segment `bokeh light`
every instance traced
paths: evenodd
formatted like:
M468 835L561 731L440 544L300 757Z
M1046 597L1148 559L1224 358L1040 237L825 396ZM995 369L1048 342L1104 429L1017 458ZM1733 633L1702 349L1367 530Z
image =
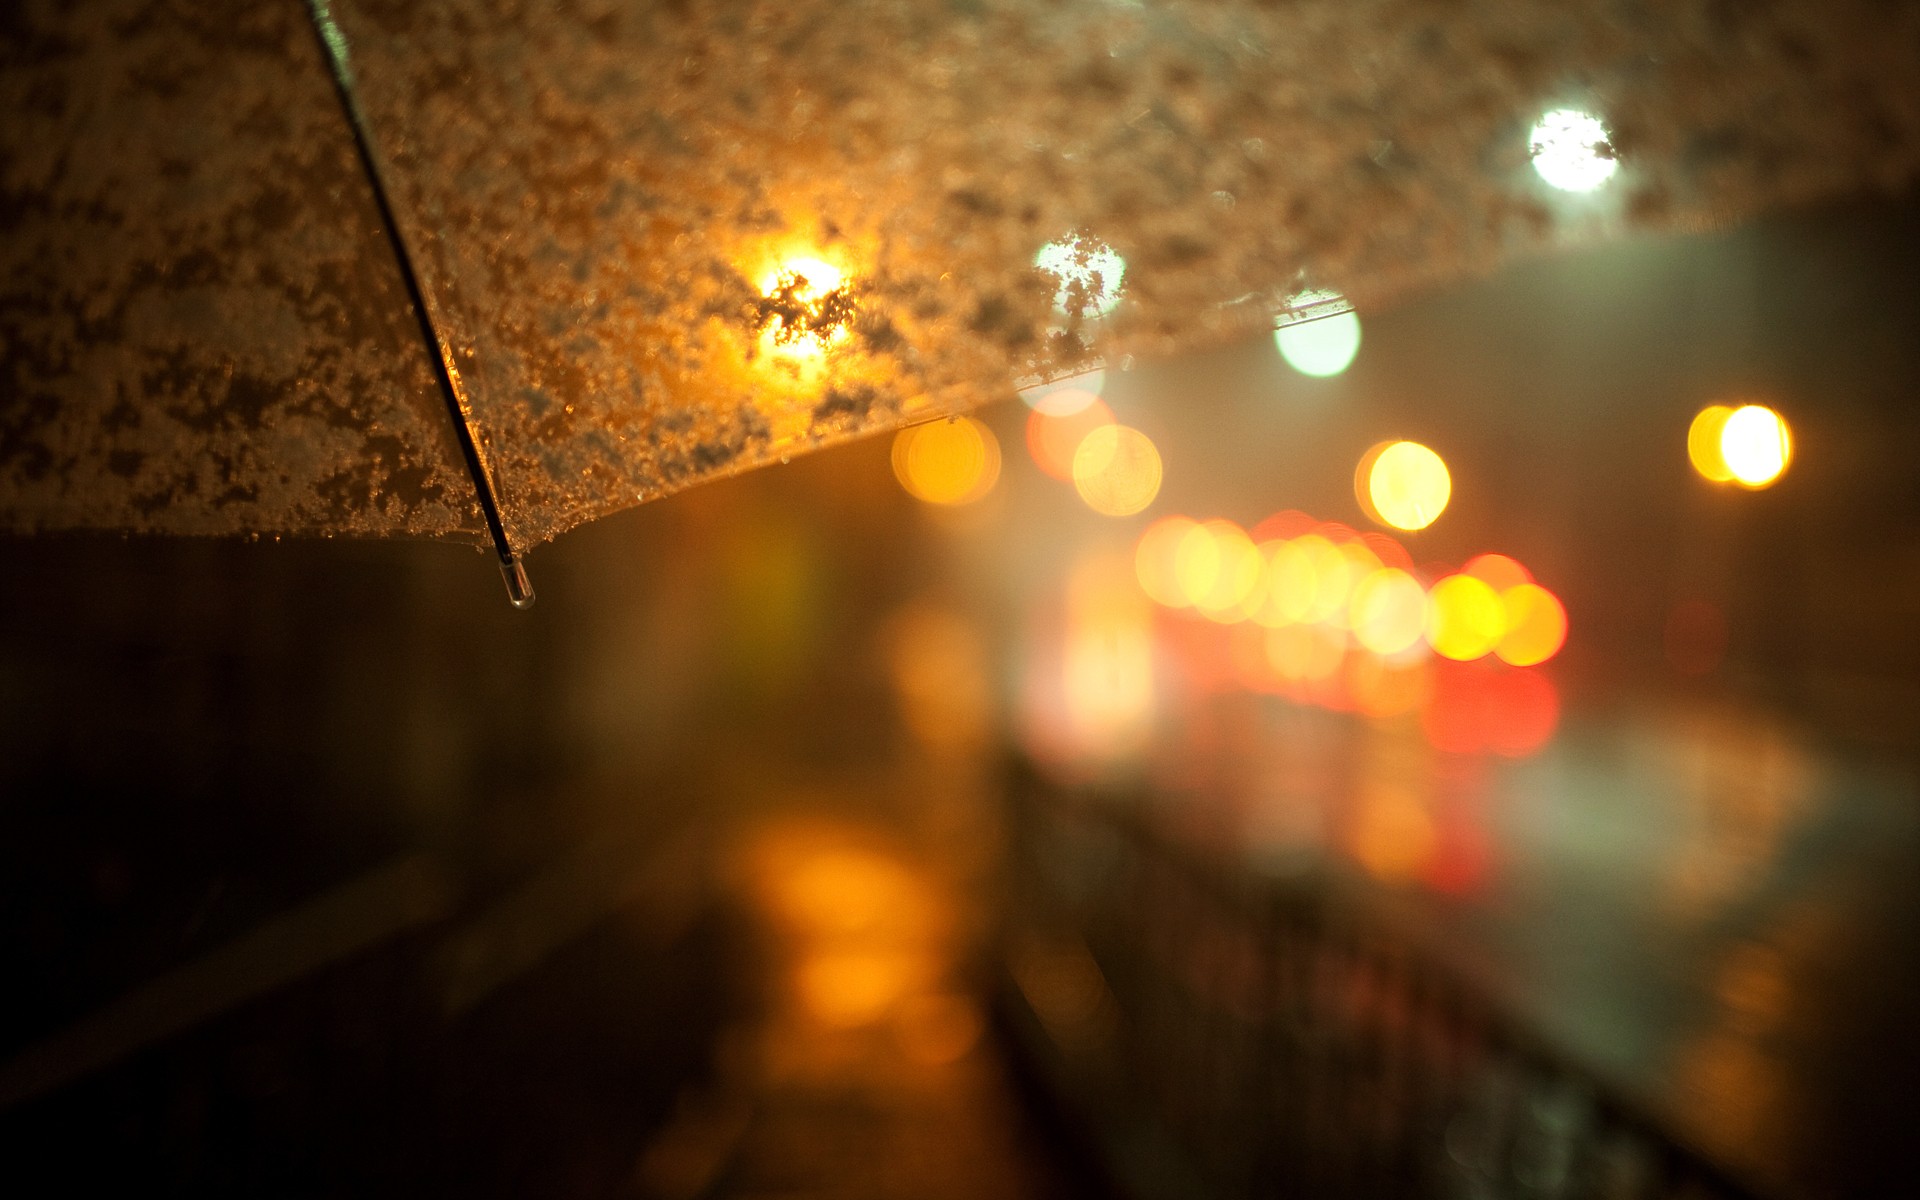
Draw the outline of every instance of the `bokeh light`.
M1484 581L1471 575L1455 574L1436 583L1430 592L1426 633L1428 642L1435 652L1447 658L1462 661L1477 659L1493 651L1505 633L1505 609L1500 596Z
M838 289L844 281L844 272L832 264L814 256L797 256L785 260L777 267L762 277L761 286L763 294L770 295L784 287L792 286L796 298L806 301L816 300Z
M1728 414L1722 427L1719 441L1721 458L1732 480L1752 489L1764 488L1776 481L1787 468L1792 452L1790 432L1784 418L1768 407L1747 404Z
M1246 618L1261 586L1265 564L1262 556L1246 533L1230 521L1215 519L1196 526L1184 536L1178 555L1189 603L1211 619L1227 624Z
M1356 358L1361 342L1361 323L1356 313L1346 312L1332 316L1286 325L1274 332L1274 340L1283 359L1295 370L1309 376L1322 378L1335 376L1344 372Z
M1058 283L1053 305L1064 314L1085 312L1098 317L1108 316L1119 306L1126 269L1125 259L1109 246L1097 239L1085 235L1044 245L1034 256L1035 266L1053 276Z
M1688 456L1696 471L1711 482L1729 482L1733 477L1722 456L1720 445L1722 431L1733 409L1723 405L1712 405L1701 410L1694 418L1689 428L1687 443Z
M885 1016L918 981L925 968L917 956L894 949L861 947L850 949L824 949L809 956L799 964L796 982L805 1009L820 1023L835 1028L850 1028L869 1024Z
M1305 557L1311 569L1314 590L1308 596L1303 620L1310 622L1328 621L1343 612L1350 596L1352 583L1350 562L1339 546L1322 534L1310 534L1298 539L1293 543Z
M1285 689L1284 684L1267 659L1265 647L1266 630L1255 624L1242 622L1229 627L1227 651L1235 683L1245 690L1267 694L1282 694Z
M1619 166L1606 126L1594 115L1573 109L1556 109L1545 114L1531 130L1529 147L1534 169L1545 182L1560 190L1582 192L1598 188L1614 175Z
M1357 534L1357 540L1363 544L1381 565L1392 567L1411 572L1413 568L1412 558L1405 548L1393 538L1377 531L1366 531Z
M1350 624L1355 641L1376 655L1387 656L1397 655L1418 644L1427 625L1427 597L1419 582L1410 573L1394 568L1382 568L1369 573L1354 590L1350 605Z
M1236 688L1384 722L1415 714L1431 745L1451 753L1528 756L1546 745L1558 723L1558 696L1548 678L1533 668L1557 655L1568 638L1565 608L1522 562L1501 553L1476 554L1458 571L1415 566L1394 538L1289 510L1264 517L1250 532L1228 520L1168 516L1146 528L1134 546L1134 573L1141 593L1165 608L1193 611L1209 621L1157 622L1152 633L1181 687L1203 694ZM1424 581L1437 569L1442 578L1429 590Z
M1339 672L1346 653L1345 639L1339 632L1317 624L1301 624L1266 630L1265 647L1270 666L1285 680L1298 683L1325 680Z
M1175 571L1182 607L1195 607L1203 599L1211 595L1221 572L1221 556L1212 530L1201 524L1190 524L1175 549Z
M792 963L792 993L802 1012L818 1024L843 1029L870 1024L885 1017L929 979L934 958L929 936L940 921L939 904L907 862L878 848L838 837L817 827L800 825L766 830L749 856L756 884L789 945L799 952Z
M1289 509L1276 512L1264 518L1249 531L1256 543L1265 543L1272 540L1296 538L1315 529L1320 524L1312 516L1298 510Z
M783 918L811 936L825 937L856 933L874 924L909 901L914 879L896 860L861 847L816 848L786 858L776 878L770 880L776 890L775 900Z
M1059 680L1064 707L1066 746L1075 757L1113 760L1126 758L1144 745L1154 714L1153 636L1149 608L1130 585L1125 558L1101 552L1084 556L1073 569L1066 588L1066 625Z
M1451 496L1451 478L1443 460L1430 448L1412 441L1397 441L1375 446L1363 458L1365 488L1356 487L1363 511L1374 521L1404 531L1418 531L1433 523L1444 511Z
M845 314L836 310L832 300L845 281L844 271L825 260L810 256L798 256L787 259L761 277L761 294L774 303L774 311L761 338L762 351L784 359L805 363L823 357L828 346L846 338Z
M1514 666L1533 666L1548 660L1558 653L1567 638L1567 620L1563 605L1553 593L1535 584L1522 582L1499 593L1504 612L1505 631L1495 647L1495 652L1502 661Z
M910 494L927 503L950 506L975 502L987 494L998 480L1001 460L997 441L989 428L970 418L961 417L909 427L897 433L892 449L892 464L897 479Z
M1156 521L1145 530L1137 544L1135 557L1136 577L1146 595L1156 603L1169 608L1193 607L1193 601L1183 584L1179 568L1179 552L1186 535L1200 526L1188 517L1174 516Z
M1495 553L1484 553L1471 558L1462 566L1461 573L1471 575L1484 581L1498 593L1504 593L1510 589L1534 582L1531 572L1523 565L1509 556Z
M1444 752L1463 755L1490 752L1507 757L1526 757L1544 748L1556 731L1560 714L1559 694L1551 681L1539 670L1498 667L1490 664L1442 663L1436 673L1432 700L1422 710L1421 727L1431 746Z
M1488 749L1504 757L1517 758L1537 753L1550 741L1557 727L1560 714L1559 695L1551 680L1540 672L1529 669L1490 673L1487 682L1489 690L1489 720L1486 740Z
M1265 561L1264 587L1258 604L1250 614L1257 623L1273 628L1308 621L1315 606L1318 584L1314 558L1296 539L1278 538L1261 543L1259 548Z
M1364 540L1343 527L1338 532L1335 543L1345 563L1346 594L1342 602L1326 619L1343 628L1351 628L1351 603L1363 581L1384 566Z
M1356 465L1353 480L1354 495L1358 506L1366 519L1376 525L1387 525L1386 520L1375 507L1371 495L1372 474L1381 454L1395 442L1389 440L1375 443L1362 454Z
M1056 415L1037 408L1028 416L1026 437L1030 455L1043 472L1064 482L1072 479L1075 456L1084 438L1095 429L1114 424L1114 416L1104 402L1096 399L1071 412Z
M1733 482L1754 490L1769 486L1783 474L1792 458L1792 437L1786 421L1775 411L1759 404L1734 407L1713 404L1697 414L1689 428L1687 446L1690 461L1698 473L1711 482Z
M1128 426L1101 425L1082 438L1071 463L1074 486L1084 502L1097 513L1116 517L1132 515L1148 507L1158 494L1162 478L1162 463L1156 447L1145 434Z

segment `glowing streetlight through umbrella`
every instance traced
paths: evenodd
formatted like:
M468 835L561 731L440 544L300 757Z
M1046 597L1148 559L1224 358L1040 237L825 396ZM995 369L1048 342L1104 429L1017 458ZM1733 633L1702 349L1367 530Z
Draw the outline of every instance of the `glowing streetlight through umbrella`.
M1607 127L1592 114L1573 109L1555 109L1544 114L1531 130L1529 145L1533 168L1541 179L1557 189L1572 192L1589 192L1610 180L1619 168Z

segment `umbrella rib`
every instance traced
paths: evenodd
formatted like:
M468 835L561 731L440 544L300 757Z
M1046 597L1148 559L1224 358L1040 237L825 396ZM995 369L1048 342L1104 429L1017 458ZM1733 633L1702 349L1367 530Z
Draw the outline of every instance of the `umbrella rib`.
M306 6L352 135L353 140L420 331L434 353L429 355L438 386L451 418L460 449L476 491L478 503L497 552L511 602L517 609L532 607L534 595L524 564L512 545L503 523L492 477L473 430L469 402L449 341L441 334L432 317L423 288L386 189L367 120L358 99L344 34L332 17L327 0L306 0Z

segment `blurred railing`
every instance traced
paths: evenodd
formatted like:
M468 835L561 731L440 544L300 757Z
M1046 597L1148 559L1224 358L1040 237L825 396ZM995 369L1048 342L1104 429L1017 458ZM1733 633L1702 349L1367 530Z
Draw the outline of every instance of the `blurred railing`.
M1122 1190L1136 1197L1409 1197L1631 1200L1751 1195L1546 1044L1380 915L1337 899L1325 880L1257 875L1155 829L1139 797L1066 794L1019 767L1011 779L1005 1015L1036 1073L1085 1133Z

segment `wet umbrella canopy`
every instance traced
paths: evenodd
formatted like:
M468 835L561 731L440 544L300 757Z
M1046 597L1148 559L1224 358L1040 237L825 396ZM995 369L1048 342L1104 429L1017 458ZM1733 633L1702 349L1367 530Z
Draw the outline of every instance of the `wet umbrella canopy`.
M1371 304L1518 253L1636 226L1717 225L1778 204L1910 181L1920 160L1920 12L1911 6L1827 0L1783 3L1336 0L1324 3L782 0L719 5L463 0L167 4L11 5L0 50L0 331L0 522L14 529L489 537L507 557L583 522L710 478L1008 394L1018 381L1112 354L1169 354L1266 324L1305 280ZM1603 190L1558 192L1529 166L1529 129L1561 108L1598 114L1607 136L1587 157L1619 168ZM497 528L484 521L475 486L497 500Z

